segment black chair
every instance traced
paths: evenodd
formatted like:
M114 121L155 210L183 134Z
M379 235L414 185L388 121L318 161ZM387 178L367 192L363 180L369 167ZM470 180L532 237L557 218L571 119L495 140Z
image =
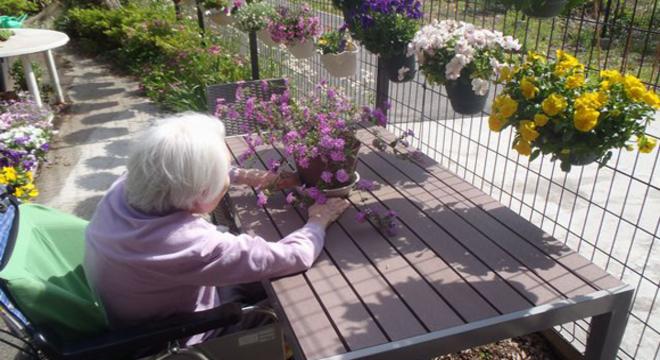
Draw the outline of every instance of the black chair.
M38 325L30 319L29 311L22 309L15 300L6 279L0 279L0 315L10 330L10 335L22 344L22 359L59 359L74 360L135 359L162 353L175 354L180 357L206 360L210 359L203 352L193 348L180 348L177 341L194 335L238 323L244 315L256 312L274 315L270 310L253 306L243 307L235 303L229 303L213 309L152 322L139 326L114 330L108 330L93 336L72 340L64 340L52 326L42 323ZM0 270L4 269L12 255L19 232L19 205L14 197L3 190L0 197Z
M272 94L282 94L286 89L286 81L283 79L270 79L266 80L259 80L213 85L207 87L207 98L208 110L210 114L214 114L218 99L224 99L226 104L232 104L236 103L236 92L239 87L244 88L252 96L256 96L262 99L266 99L270 98ZM236 121L229 121L226 119L220 119L224 122L227 136L241 135L245 133L240 126L244 119L239 119ZM254 129L255 124L250 122L248 129ZM264 86L264 82L267 83L268 86Z
M226 104L233 104L237 103L236 92L239 87L243 88L252 96L256 96L261 99L266 99L270 98L272 94L282 94L286 89L286 81L283 79L268 79L215 85L207 86L207 98L208 110L210 114L214 114L216 109L217 101L223 98ZM229 197L225 197L218 207L212 212L211 217L212 222L216 225L221 225L226 227L232 232L237 233L240 226L237 219L233 215L232 210L233 206ZM241 125L247 120L238 118L235 122L227 119L219 119L225 123L226 136L232 136L245 134L245 130L241 130ZM247 129L251 130L255 128L256 124L252 120L247 122ZM264 87L264 81L268 85Z

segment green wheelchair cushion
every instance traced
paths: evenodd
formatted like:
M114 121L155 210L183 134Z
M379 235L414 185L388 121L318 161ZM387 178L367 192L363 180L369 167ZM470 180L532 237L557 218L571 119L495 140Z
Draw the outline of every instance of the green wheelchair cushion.
M65 213L39 205L21 205L18 236L7 265L0 272L0 278L4 280L16 304L36 327L45 326L65 340L73 340L99 333L108 329L107 317L98 297L89 286L84 273L83 266L85 247L85 232L87 221Z

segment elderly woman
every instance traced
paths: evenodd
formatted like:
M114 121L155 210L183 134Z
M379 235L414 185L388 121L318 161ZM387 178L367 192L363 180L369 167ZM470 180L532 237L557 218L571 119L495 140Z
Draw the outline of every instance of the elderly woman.
M87 230L84 268L92 287L97 291L107 312L111 325L120 327L177 314L206 310L235 299L224 299L218 290L306 270L310 267L322 250L326 228L349 206L345 200L332 199L324 205L313 205L308 209L309 219L304 226L278 241L267 241L261 237L244 234L237 235L221 232L199 215L212 211L226 193L232 182L264 187L278 178L264 171L235 169L231 167L231 156L224 141L224 126L216 119L200 114L185 114L177 117L166 119L139 138L128 162L128 171L115 182L99 204ZM203 334L189 340L188 344L199 342L204 338Z

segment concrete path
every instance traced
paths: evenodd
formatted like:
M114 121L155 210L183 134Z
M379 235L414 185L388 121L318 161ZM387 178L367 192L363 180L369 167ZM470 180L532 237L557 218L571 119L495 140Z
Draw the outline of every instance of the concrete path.
M138 83L132 79L115 75L110 71L109 67L94 60L77 55L74 50L68 48L58 53L57 60L65 92L71 106L56 119L56 127L59 131L54 140L48 157L49 162L43 166L36 182L41 195L35 201L87 219L91 217L98 202L109 187L124 171L132 136L137 132L149 126L154 120L163 115L156 106L139 95ZM0 360L14 359L17 351L6 345L0 343ZM6 330L4 323L0 322L0 328Z
M37 202L89 219L93 213L97 203L114 180L125 171L125 164L133 135L151 124L155 118L161 115L156 107L139 94L138 83L132 79L113 75L107 66L68 51L61 56L62 71L68 84L66 91L72 104L67 113L60 116L58 122L59 134L55 136L48 163L37 179L37 185L40 192Z

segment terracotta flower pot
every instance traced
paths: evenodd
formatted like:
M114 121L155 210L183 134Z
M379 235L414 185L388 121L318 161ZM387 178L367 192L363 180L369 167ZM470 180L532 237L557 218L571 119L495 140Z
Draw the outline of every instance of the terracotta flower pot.
M567 0L535 0L537 1L530 2L522 9L523 13L530 17L545 18L549 18L554 17L560 14L564 7L567 3Z
M408 56L404 53L400 55L391 57L382 57L390 81L397 83L407 82L413 79L416 72L416 60L414 55Z
M354 174L357 166L357 157L361 144L359 141L355 141L350 152L353 155L347 156L345 161L340 163L334 162L323 162L320 157L311 160L308 167L304 168L298 165L297 170L301 180L301 183L309 187L316 186L323 182L321 175L324 171L329 171L334 174L336 171L343 168L348 174ZM331 189L344 187L349 184L343 183L339 183L336 179L327 187Z
M313 40L307 40L301 43L296 43L291 45L287 45L288 50L290 51L293 56L299 59L303 59L308 58L314 55L315 51L315 45Z
M256 32L257 37L267 46L272 47L277 47L279 44L273 40L271 36L269 31L265 28Z
M337 77L348 77L354 75L357 70L357 56L360 50L356 50L351 51L347 51L337 54L325 54L321 55L321 61L330 75Z
M471 82L468 76L462 75L456 80L450 80L446 81L445 86L449 100L455 112L466 115L470 115L479 113L484 109L488 95L478 95L473 91Z
M227 14L224 11L216 10L209 15L210 19L216 24L222 26L228 26L233 24L235 20L232 16Z

